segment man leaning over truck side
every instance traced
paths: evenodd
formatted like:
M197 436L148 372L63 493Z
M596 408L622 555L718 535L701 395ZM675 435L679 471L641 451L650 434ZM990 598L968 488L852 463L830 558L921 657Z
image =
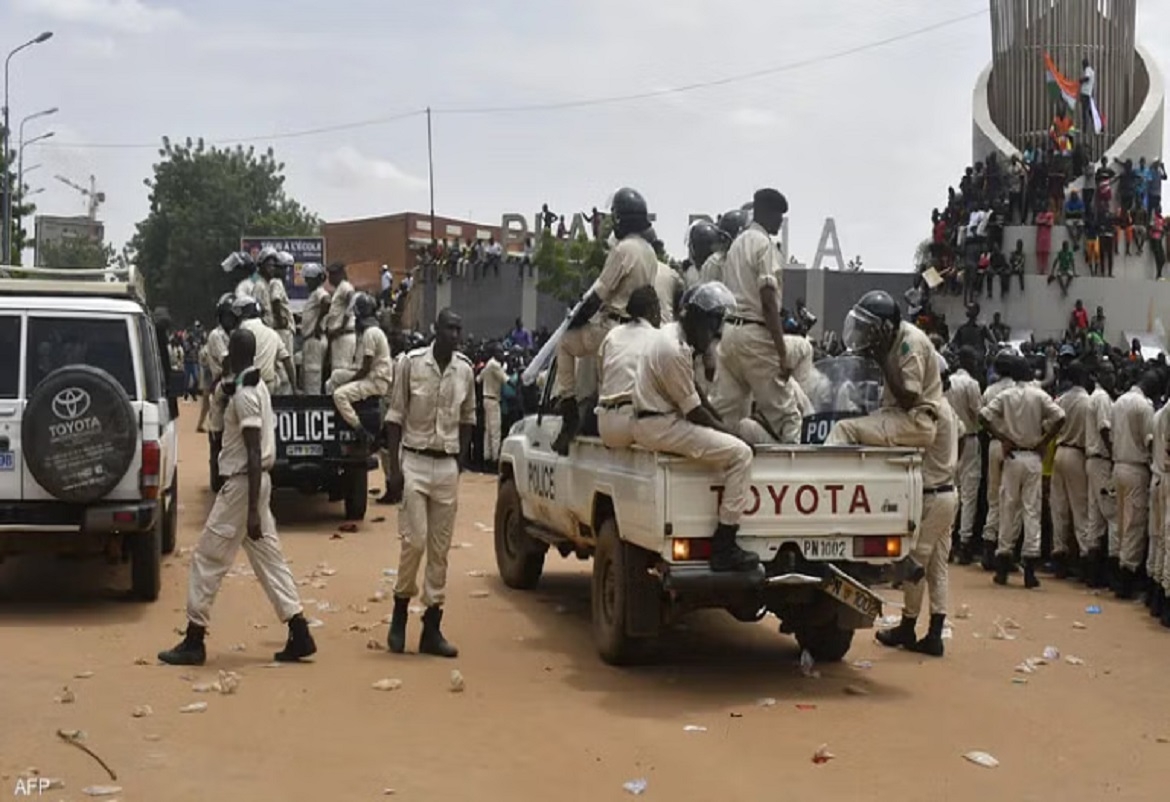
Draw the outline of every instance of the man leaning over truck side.
M651 334L639 357L633 394L635 411L634 442L647 449L675 454L711 465L722 474L724 488L718 511L718 525L713 535L710 569L718 572L755 570L760 562L758 556L739 547L736 541L740 520L747 505L749 475L753 450L703 404L695 386L694 353L705 351L720 335L725 317L736 309L735 298L723 283L711 282L699 285L686 293L681 304L681 320Z
M359 341L358 353L359 365L357 370L335 369L326 385L326 392L332 394L335 405L340 415L367 448L374 442L374 435L364 429L353 405L357 402L372 397L383 397L390 391L393 374L393 366L388 339L376 320L376 301L366 293L356 293L354 305L355 324Z
M616 449L626 448L633 443L634 409L634 389L640 353L661 324L660 298L653 284L634 289L626 307L631 320L611 330L606 336L598 353L599 381L599 395L597 411L599 434L605 446Z
M934 441L924 452L922 465L923 497L920 533L914 545L912 555L916 563L925 566L925 579L915 582L903 582L904 607L901 620L897 627L876 633L878 642L888 647L903 647L911 651L938 657L944 656L944 647L942 635L948 601L948 561L952 543L950 535L958 503L955 486L960 436L965 434L963 425L949 403L945 401L940 408ZM928 633L923 639L916 640L916 622L921 610L924 593L923 581L929 586L931 616Z
M282 364L288 375L295 375L292 357L285 349L282 340L276 332L262 322L261 315L261 308L258 302L251 298L237 296L233 303L233 310L240 321L237 327L252 332L256 342L255 365L260 372L261 379L265 384L270 394L275 394L279 384L277 365Z

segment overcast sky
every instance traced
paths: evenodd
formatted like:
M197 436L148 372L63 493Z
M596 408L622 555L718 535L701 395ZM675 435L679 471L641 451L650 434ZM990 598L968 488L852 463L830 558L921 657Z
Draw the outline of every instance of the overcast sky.
M588 210L624 184L643 191L671 252L680 256L688 212L716 213L742 204L758 186L776 186L790 199L791 253L811 261L825 218L834 216L846 255L861 255L868 270L908 270L916 243L928 233L928 216L971 158L971 97L974 81L991 56L988 14L845 57L817 59L986 9L981 0L721 0L331 0L0 0L0 51L7 51L46 29L56 35L12 59L11 88L13 125L30 112L57 105L58 115L26 125L26 138L53 129L52 147L30 146L24 163L44 165L28 175L41 214L83 214L85 199L53 178L58 173L85 185L92 173L108 199L101 212L111 242L120 247L148 211L145 185L162 135L227 141L384 118L433 106L437 213L495 224L506 210L532 215L545 201L557 212ZM270 142L287 166L289 192L328 221L428 209L425 118L415 118ZM651 92L808 61L797 69L648 99L525 113L455 114L438 111L551 103ZM1170 56L1170 0L1142 0L1137 34L1164 69ZM148 146L112 148L78 147L68 143Z

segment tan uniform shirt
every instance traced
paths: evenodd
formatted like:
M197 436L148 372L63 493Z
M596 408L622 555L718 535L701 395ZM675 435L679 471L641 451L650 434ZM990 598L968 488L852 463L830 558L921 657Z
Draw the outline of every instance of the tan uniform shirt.
M659 300L662 324L673 322L674 318L673 312L676 299L683 290L683 281L678 272L666 264L658 262L654 285Z
M282 279L275 277L268 281L268 288L271 301L272 317L272 327L277 330L291 330L293 326L293 317L285 285Z
M964 370L960 369L950 376L950 389L945 392L946 397L961 426L960 436L978 433L979 428L978 415L983 403L978 382Z
M276 381L276 366L289 356L281 337L259 319L251 318L240 323L240 328L252 332L256 342L256 348L253 364L259 369L262 381L272 389Z
M671 323L659 330L651 332L638 358L633 395L635 409L639 412L677 413L684 417L701 405L695 383L693 349L688 345L678 323Z
M247 473L247 453L242 431L251 428L260 430L261 468L266 471L270 470L275 460L275 422L269 391L263 382L253 387L239 386L228 400L224 414L224 424L222 446L219 457L219 471L221 476L230 477Z
M480 373L476 380L483 385L483 395L485 399L491 398L499 400L502 388L507 381L508 376L502 365L494 357L489 359Z
M1110 451L1101 435L1101 430L1112 431L1112 416L1113 402L1109 395L1104 389L1097 387L1089 396L1089 407L1086 418L1086 451L1087 457L1095 457L1105 459L1113 459Z
M812 377L814 352L811 342L805 336L785 334L784 339L787 358L787 365L791 378L800 384L803 388L807 388L808 384Z
M355 360L355 365L362 366L366 357L372 358L371 370L367 377L389 385L393 378L393 364L387 337L379 326L369 326L363 332L358 342Z
M726 263L726 252L720 251L715 251L705 261L700 270L700 281L703 283L714 281L724 282L724 267Z
M268 286L265 279L249 277L239 281L236 290L237 297L245 297L254 299L260 304L262 312L262 320L265 325L272 325L272 302Z
M763 323L764 315L760 291L765 287L775 288L778 305L782 295L781 274L782 267L778 250L770 235L757 223L752 223L735 240L728 251L723 269L724 283L733 294L737 302L737 317Z
M353 285L347 280L342 280L334 290L331 297L329 309L325 317L324 328L326 333L343 331L349 332L354 330L354 321L350 308L355 292Z
M316 289L310 294L302 311L301 326L301 333L304 338L309 338L313 336L325 311L325 307L331 304L329 292L322 286Z
M936 414L944 399L941 377L936 350L927 335L914 325L903 321L883 366L883 372L886 376L899 375L903 388L916 398L912 409L931 408ZM881 401L881 407L896 407L900 406L890 389L889 380L884 383Z
M470 360L458 351L453 354L445 370L441 370L431 347L412 350L402 364L400 380L393 383L391 407L386 420L402 427L402 443L405 448L442 452L457 456L460 452L460 425L474 426L477 422L474 372Z
M944 402L940 409L935 439L923 452L922 473L923 485L927 490L953 484L956 472L961 422L949 403Z
M1026 450L1034 450L1039 447L1045 435L1065 420L1065 413L1046 392L1030 383L1015 383L995 396L982 412L990 424L993 434L1006 439L1014 446Z
M658 269L658 261L653 246L639 235L630 235L618 242L610 252L601 273L593 286L593 290L602 301L604 311L624 317L630 295L636 288L654 284Z
M1160 408L1154 417L1153 433L1151 444L1151 457L1154 470L1164 476L1170 473L1170 420L1170 403Z
M648 321L638 320L611 329L603 341L598 354L599 372L599 405L610 407L632 402L640 354L648 341L658 332Z
M1118 463L1128 463L1150 465L1150 449L1149 444L1153 431L1153 423L1154 411L1152 402L1148 399L1139 387L1135 386L1118 398L1112 408L1111 434L1113 445L1113 462Z
M1010 378L1001 378L996 382L989 386L984 392L982 398L982 406L986 407L996 396L1016 383Z
M1069 446L1082 450L1086 449L1086 423L1089 417L1090 407L1089 395L1083 387L1075 386L1064 393L1057 399L1057 403L1065 411L1065 424L1057 441L1059 446Z

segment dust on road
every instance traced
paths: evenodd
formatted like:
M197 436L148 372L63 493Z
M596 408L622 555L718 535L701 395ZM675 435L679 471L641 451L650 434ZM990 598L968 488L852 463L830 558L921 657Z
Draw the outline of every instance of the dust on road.
M154 664L156 651L174 644L184 623L186 556L166 559L163 596L155 605L121 601L128 569L46 559L10 559L0 569L0 799L11 793L29 768L66 783L42 799L82 800L86 786L120 785L120 801L381 799L388 788L403 800L617 800L631 798L623 784L644 779L647 800L881 799L920 800L1149 800L1165 798L1165 764L1170 757L1170 636L1139 607L1050 580L1037 591L996 588L978 569L952 569L952 612L966 603L971 617L956 621L943 660L884 650L863 631L843 664L816 666L820 678L802 677L796 643L777 634L774 619L743 626L719 611L692 616L667 636L655 666L612 669L595 657L589 629L589 563L549 556L545 577L536 592L509 591L496 578L491 531L495 487L492 477L464 475L451 567L445 633L462 650L458 660L390 654L368 643L384 644L391 577L397 560L396 509L373 505L359 532L332 538L341 525L340 505L281 493L273 498L281 535L300 588L320 649L314 664L266 668L286 634L242 558L224 586L213 613L206 667L186 669ZM192 547L213 497L206 488L206 445L193 430L197 406L183 405L179 546ZM59 738L57 730L83 730L86 744L118 773L114 783L93 758ZM240 676L235 694L196 693L193 686L218 682L220 670ZM1013 669L1051 645L1062 655L1025 676ZM969 750L987 751L1001 762L991 770L962 759ZM1007 617L1020 625L997 640L994 622ZM421 623L413 615L408 647L415 651ZM465 678L463 692L451 692L453 668ZM401 680L397 690L374 690L382 679ZM821 744L836 757L813 762ZM179 712L197 701L208 705L204 712ZM74 702L56 702L68 686Z

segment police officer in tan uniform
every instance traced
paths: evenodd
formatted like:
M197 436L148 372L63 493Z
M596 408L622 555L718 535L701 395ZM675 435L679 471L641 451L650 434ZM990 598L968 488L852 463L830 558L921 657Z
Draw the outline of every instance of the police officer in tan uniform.
M955 481L961 424L948 402L944 401L939 410L935 439L924 452L922 465L923 493L922 515L918 538L914 544L912 555L915 563L925 567L925 581L929 587L931 617L927 635L917 641L915 629L925 590L922 581L903 583L904 608L898 627L876 633L877 641L888 647L903 647L909 650L938 657L944 654L943 633L948 601L948 560L951 547L950 533L959 499L955 491Z
M1117 494L1118 563L1119 569L1113 588L1117 599L1133 598L1137 574L1146 556L1150 474L1150 444L1153 434L1154 407L1151 399L1157 397L1160 381L1156 373L1148 372L1113 404L1111 430L1113 466L1113 477Z
M1170 454L1166 453L1170 445L1170 415L1168 411L1170 404L1163 404L1155 414L1151 442L1151 473L1149 533L1149 547L1147 559L1147 584L1145 600L1152 616L1160 617L1163 603L1161 580L1165 556L1164 545L1166 513L1164 487L1170 479L1167 475L1167 469L1170 465Z
M226 398L223 442L217 467L224 479L191 560L187 604L188 624L183 642L157 655L161 662L176 665L202 665L206 658L204 640L211 609L223 579L232 566L242 545L256 576L282 622L289 626L286 647L273 658L282 662L295 662L316 652L291 571L281 551L275 520L270 509L271 481L268 473L275 461L275 424L269 393L253 363L256 340L251 332L239 328L231 334L229 359L232 379L219 393L220 400Z
M483 389L484 429L484 450L485 460L492 465L498 462L501 440L501 419L500 396L508 377L502 363L503 355L499 343L492 346L489 359L476 379Z
M282 251L277 253L277 259L270 269L268 284L272 319L271 326L281 339L287 352L291 355L295 352L293 330L294 320L285 284L286 278L294 268L295 262L291 254ZM297 386L296 375L285 375L286 368L281 367L277 369L281 374L278 394L291 394L293 387Z
M759 416L782 443L799 443L801 414L789 382L790 374L781 313L782 299L782 266L778 249L772 239L779 231L788 208L787 200L776 189L761 189L754 194L754 220L732 243L723 268L724 282L736 299L737 309L719 344L715 380L710 400L721 418L727 421L745 419L751 414L753 400Z
M368 448L374 442L374 435L364 429L353 405L367 398L383 398L390 392L393 375L393 365L389 343L376 318L376 302L368 293L360 292L355 295L354 311L356 332L360 339L357 351L357 370L336 369L326 384L326 392L332 394L335 406L343 419Z
M978 368L978 356L974 349L964 347L959 350L959 368L945 380L948 385L945 395L960 425L959 438L959 453L956 478L959 494L960 517L959 521L959 564L968 565L973 561L973 547L972 538L978 502L978 493L980 478L980 454L978 414L981 406L981 392L978 380L974 378Z
M610 252L600 275L575 311L556 348L556 373L553 397L558 399L563 424L553 444L554 451L565 456L580 424L577 390L578 360L595 356L608 331L628 319L626 306L630 295L638 287L654 284L658 269L658 259L652 243L653 237L646 200L635 189L621 188L615 194L610 208L614 234L619 240Z
M325 317L323 325L329 345L329 357L330 371L338 369L352 369L356 348L355 322L351 310L355 289L348 280L344 263L335 262L329 265L327 271L329 282L333 287L328 311Z
M1109 558L1117 554L1118 546L1116 528L1116 500L1112 478L1112 390L1114 386L1114 373L1110 365L1099 366L1094 375L1095 386L1090 395L1090 404L1086 426L1086 462L1088 507L1087 524L1087 537L1091 545L1087 554L1082 555L1082 576L1086 577L1086 585L1092 588L1105 587L1108 583Z
M633 393L635 411L634 442L646 449L678 455L710 465L722 475L724 489L718 511L718 525L713 535L710 568L717 572L756 570L759 563L759 555L741 548L736 541L740 520L747 505L752 449L702 403L694 382L694 351L704 351L720 334L725 316L736 308L734 297L726 287L715 281L690 289L683 299L681 320L652 333L639 357Z
M240 322L237 327L250 331L253 335L256 343L255 365L270 394L276 394L281 387L278 365L282 365L287 376L295 372L291 355L284 349L284 344L279 335L262 321L260 305L253 298L237 297L233 303L233 309Z
M217 326L210 331L204 349L204 355L206 362L207 386L202 398L200 417L197 431L202 432L207 431L204 425L212 414L210 402L213 390L223 375L225 361L228 354L229 329L234 329L236 321L231 309L234 297L231 293L225 293L219 300L216 311ZM219 425L214 431L222 431L222 420Z
M1086 554L1094 544L1089 541L1087 522L1089 505L1086 466L1086 428L1091 406L1088 390L1092 384L1087 370L1081 363L1073 362L1068 368L1067 375L1073 385L1057 399L1058 405L1065 411L1066 422L1057 441L1050 492L1053 529L1053 543L1052 556L1056 578L1065 579L1075 567L1069 564L1069 555L1074 537L1080 554Z
M330 305L330 295L324 287L325 271L319 264L306 264L302 269L302 277L310 294L301 312L302 356L302 367L301 374L303 391L309 395L318 395L322 393L324 377L323 372L327 349L327 342L323 327L323 319Z
M993 437L1001 441L1004 455L1000 493L1000 534L996 555L996 584L1006 585L1017 534L1013 523L1022 508L1023 536L1024 587L1033 588L1040 586L1034 572L1041 550L1042 454L1064 425L1065 413L1046 393L1031 381L1031 366L1021 357L1012 357L1011 372L1016 383L997 395L980 413L980 420Z
M720 216L716 224L717 229L720 233L720 239L710 254L700 267L700 283L715 281L723 282L725 278L723 270L725 266L729 249L739 235L750 223L750 215L746 209L733 209Z
M394 384L388 422L387 454L390 464L389 488L401 488L403 502L399 517L401 552L388 643L391 653L404 652L409 602L419 591L416 577L425 557L426 565L421 599L426 607L418 652L454 658L459 652L441 633L448 559L457 508L459 476L467 454L476 420L475 376L470 360L456 349L462 330L462 319L448 308L437 315L433 345L410 351Z
M253 266L253 272L241 279L236 288L236 295L241 298L252 298L259 303L261 310L260 318L265 324L270 326L272 321L271 301L268 283L268 269L276 261L277 251L270 246L266 246L259 253ZM244 268L249 263L241 260L237 263L232 263Z
M986 482L986 492L987 512L982 536L983 548L981 567L986 571L995 571L995 557L999 536L1000 506L1000 490L1002 476L1003 454L1002 443L994 438L989 442ZM996 396L1016 383L1011 374L1012 352L1005 349L997 354L993 363L993 369L997 379L983 393L980 409L989 405ZM1013 521L1013 531L1018 532L1021 524Z
M599 351L599 399L596 411L600 437L607 448L624 449L632 444L635 418L633 396L640 354L660 325L660 299L655 287L649 285L633 290L626 308L632 320L610 330Z
M1170 549L1170 410L1170 403L1164 405L1155 419L1154 437L1152 443L1152 458L1161 470L1161 482L1158 488L1161 505L1161 518L1158 525L1161 542L1158 566L1150 571L1152 598L1150 602L1151 615L1159 617L1163 626L1170 627ZM1157 536L1152 530L1151 537Z

